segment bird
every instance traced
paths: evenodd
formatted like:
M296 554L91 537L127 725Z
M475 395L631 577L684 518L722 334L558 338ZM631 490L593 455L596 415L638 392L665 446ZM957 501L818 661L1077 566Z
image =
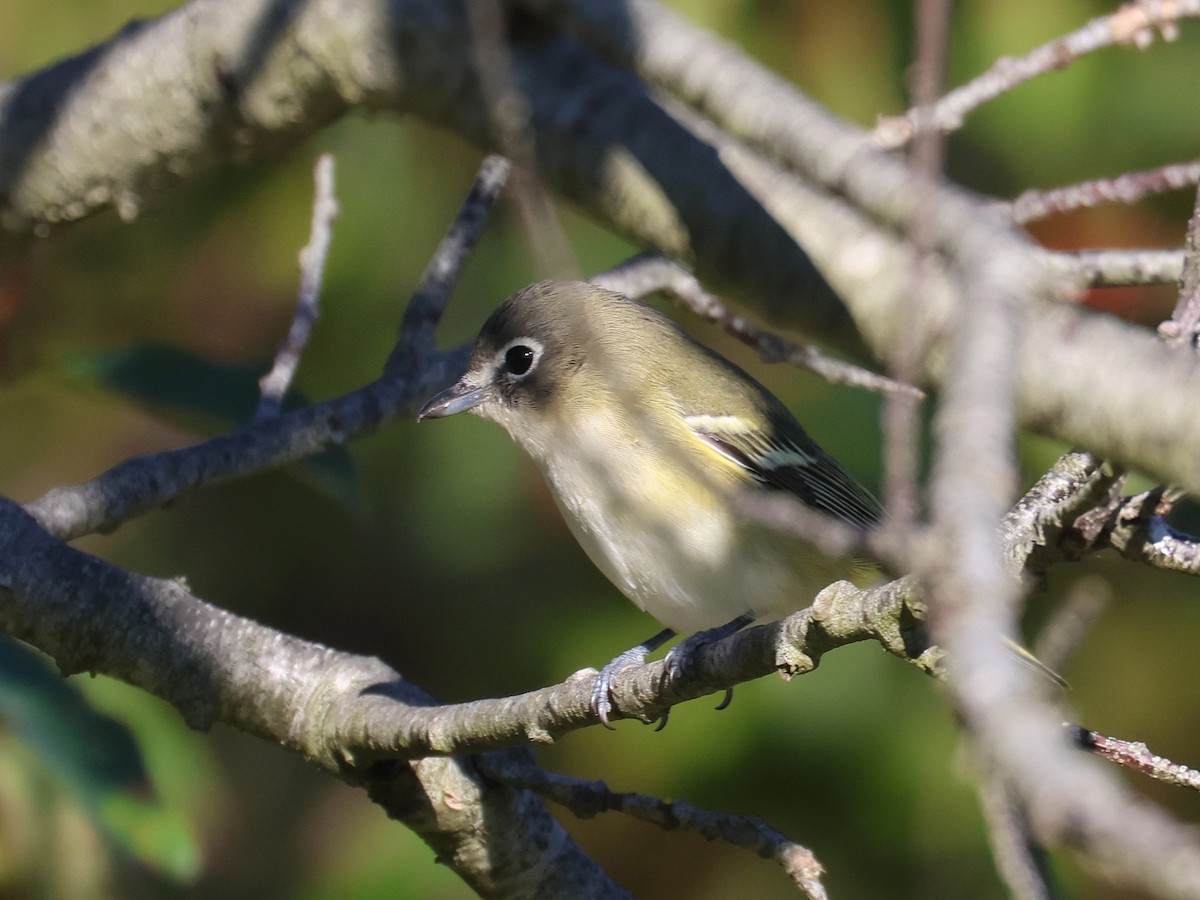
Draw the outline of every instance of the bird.
M421 407L417 421L471 413L499 424L538 466L569 528L592 562L625 596L666 628L599 669L591 699L592 711L607 728L613 711L612 684L620 670L638 663L677 634L688 636L667 655L667 677L682 676L697 648L757 621L770 621L802 608L826 585L841 578L863 581L879 571L871 561L853 553L832 559L799 539L748 519L734 501L738 491L781 493L865 533L879 524L883 514L877 499L814 441L782 402L740 367L693 339L671 318L628 296L584 281L540 281L511 295L488 317L475 342L464 375Z

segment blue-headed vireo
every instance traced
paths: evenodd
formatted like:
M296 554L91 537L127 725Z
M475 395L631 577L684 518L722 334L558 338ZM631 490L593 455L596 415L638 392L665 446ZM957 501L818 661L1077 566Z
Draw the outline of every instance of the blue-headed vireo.
M501 424L541 469L570 528L593 562L629 599L667 626L667 630L615 659L601 671L593 696L594 710L606 725L611 708L610 684L616 673L678 633L694 635L671 654L677 672L697 644L731 632L756 619L770 620L799 609L830 581L871 572L870 564L855 558L831 559L798 540L747 520L732 504L733 493L744 488L787 492L811 507L865 530L878 523L881 513L877 500L812 440L783 404L742 369L691 339L671 319L623 295L583 282L539 282L509 297L482 327L464 376L421 408L418 419L442 417L468 411Z

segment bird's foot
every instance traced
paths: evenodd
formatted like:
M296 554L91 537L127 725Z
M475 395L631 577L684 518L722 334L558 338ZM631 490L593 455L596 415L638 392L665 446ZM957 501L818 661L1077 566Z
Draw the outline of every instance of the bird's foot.
M609 718L613 710L612 686L618 674L628 667L644 665L648 655L675 635L674 631L667 629L644 642L621 653L602 668L598 674L593 687L591 699L591 709L604 727L613 730ZM665 715L661 721L665 724Z
M669 651L665 659L664 678L670 682L686 679L695 660L696 651L702 646L719 641L746 627L755 620L751 614L742 614L724 625L698 632L683 640ZM717 710L725 709L732 700L733 688L726 688L724 700L718 705Z

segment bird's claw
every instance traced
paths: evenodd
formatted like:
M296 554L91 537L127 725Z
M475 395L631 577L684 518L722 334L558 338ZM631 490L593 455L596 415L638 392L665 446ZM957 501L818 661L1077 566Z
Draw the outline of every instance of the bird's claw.
M648 651L640 644L620 654L602 668L597 675L593 686L590 704L593 712L606 729L615 730L608 719L614 710L612 692L612 686L618 674L630 666L644 665Z
M590 702L591 710L606 729L614 730L609 720L614 710L612 687L619 673L628 667L644 665L648 655L674 636L673 630L665 629L657 635L617 656L599 671L593 686ZM701 646L718 641L751 623L754 617L746 613L721 626L696 633L682 641L669 651L664 660L663 683L670 684L686 679L693 664L696 650ZM725 709L732 700L732 688L726 688L724 700L715 708ZM666 726L670 710L664 712L655 730L660 731Z
M750 614L744 614L723 625L694 633L681 641L669 651L665 659L664 677L669 681L677 681L686 677L694 663L696 651L702 646L719 641L745 627L754 620Z
M695 633L680 642L669 651L665 659L664 678L666 682L677 682L686 678L694 664L696 651L702 646L719 641L740 630L753 621L753 617L747 614L738 617L722 626ZM727 708L732 701L733 689L730 687L725 689L725 696L716 709L721 710Z
M702 632L685 640L670 651L664 661L664 683L675 682L687 678L694 663L695 651L704 644L711 642L709 639L697 640L692 639L708 636L708 632ZM726 709L731 703L733 696L733 687L726 687L722 701L714 708L718 711ZM666 715L656 730L661 730L666 724Z
M648 655L674 636L675 632L670 629L665 629L644 642L621 653L600 670L594 683L590 703L592 711L605 728L614 730L608 719L614 710L612 692L612 686L618 674L625 668L644 665ZM659 728L665 725L665 715Z

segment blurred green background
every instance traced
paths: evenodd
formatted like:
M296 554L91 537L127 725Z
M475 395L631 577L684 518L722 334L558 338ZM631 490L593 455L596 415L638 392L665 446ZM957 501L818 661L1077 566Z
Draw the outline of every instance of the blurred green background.
M481 155L472 147L413 118L351 116L283 156L200 180L130 225L108 213L40 241L0 287L0 493L27 502L55 485L87 479L130 455L184 445L228 427L224 409L188 409L113 378L114 355L163 344L216 366L260 374L291 317L296 287L296 254L308 237L312 163L322 150L337 154L340 210L323 294L323 315L296 382L309 399L331 397L373 378L387 355L403 303L467 188ZM405 420L349 447L349 464L320 476L303 465L195 493L80 547L143 573L185 577L201 597L272 626L349 651L376 654L448 702L529 690L606 660L657 630L593 570L564 527L536 473L498 428L471 418L421 426ZM662 734L632 723L575 734L539 754L544 765L610 785L761 817L818 854L835 897L1001 897L951 713L931 682L870 646L833 653L816 673L788 684L773 678L739 688L732 708L717 714L703 701L676 710ZM195 734L163 703L105 678L71 678L96 708L133 729L158 794L194 837L199 856L193 880L175 881L95 827L86 805L1 709L10 730L0 734L0 896L458 898L470 893L422 844L365 799L275 747L225 728ZM1200 139L1200 116L1164 98L1163 85L1194 83L1200 27L1186 22L1177 44L1105 52L1018 90L975 115L950 145L950 172L971 186L998 196L1192 158ZM1188 677L1200 612L1196 583L1105 558L1056 571L1031 608L1042 619L1085 577L1113 600L1066 672L1080 722L1200 765L1199 696ZM861 125L902 109L911 35L910 4L877 0L688 0L674 4ZM795 897L783 872L747 853L609 815L566 825L639 898ZM9 0L0 7L0 78L14 77L107 38L131 18L153 16L176 4L118 0ZM753 371L794 409L817 438L870 486L879 484L878 399L789 370L765 368L708 326L689 322L699 336ZM950 81L958 84L1000 55L1021 53L1116 6L1084 1L980 0L956 5ZM467 339L502 297L539 276L513 215L501 208L472 258L441 332L445 346ZM1193 198L1184 191L1131 209L1108 207L1038 225L1036 236L1053 247L1180 245ZM635 250L567 206L563 209L573 246L588 273L613 265ZM1171 289L1097 293L1089 301L1152 325L1170 313ZM1094 882L1068 858L1057 858L1062 876L1079 897L1130 896ZM1140 789L1193 821L1200 817L1197 798L1136 781ZM1021 447L1030 481L1065 448L1028 438Z

